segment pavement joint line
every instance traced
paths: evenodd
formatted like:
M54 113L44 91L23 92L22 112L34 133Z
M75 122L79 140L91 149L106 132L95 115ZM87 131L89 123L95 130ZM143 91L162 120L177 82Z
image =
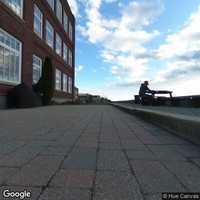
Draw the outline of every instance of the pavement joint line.
M4 156L8 156L13 153L17 151L18 149L22 148L27 144L24 144L22 145L18 147L17 147L13 150L8 153L2 154Z
M159 160L155 160L157 161L170 173L172 174L183 187L185 189L187 190L185 191L189 191L187 187L183 184L176 174L171 171L169 171L171 170L167 168L164 164L164 161L166 161L161 159ZM143 143L148 150L156 156L155 152L152 151L148 145ZM129 126L130 125L126 123L125 120L124 118L124 124L125 122L130 130L131 129L133 129ZM138 138L140 141L139 137ZM137 138L137 135L136 136Z
M149 120L151 124L163 129L164 130L182 138L184 140L191 143L191 144L198 145L200 144L200 136L197 134L196 129L199 128L200 124L200 119L199 117L181 114L169 113L171 112L156 111L151 109L139 108L133 108L129 106L121 104L110 104L113 106L126 113L128 113L135 116L141 118L139 119L143 119L144 123ZM185 128L180 128L181 123L184 124L190 125L190 130L192 130L192 136L188 137L189 129ZM179 126L175 126L174 121L178 121ZM162 122L167 120L171 122L168 124ZM161 123L160 120L158 123L158 119L161 119ZM147 121L147 116L148 116L148 120Z
M188 189L181 181L176 175L177 174L175 174L168 169L163 163L165 161L161 160L155 160L157 161L170 173L172 174L183 187L183 188L187 190L185 191L188 191ZM156 154L149 148L147 144L144 144L139 137L135 134L138 139L142 142L148 150L156 156ZM132 129L129 125L125 119L122 119L120 116L120 118L127 126L131 131ZM130 167L132 170L134 174L135 174L133 169L130 163L130 159L129 161L127 153L125 150L124 152L127 158L130 165ZM144 193L142 189L141 189L143 196L144 194ZM137 178L138 184L139 182ZM135 176L137 179L136 175Z
M129 169L133 177L135 177L137 183L139 188L139 190L142 195L143 200L145 200L144 197L144 192L135 173L131 165L130 161L126 152L123 148L122 146L121 139L120 135L119 134L118 135L119 131L114 121L114 119L112 119L112 123L116 131L116 135L117 135L120 141L120 144L121 150L123 153L128 163L129 167Z
M191 159L189 159L189 162L196 166L199 170L200 169L200 165L199 165ZM199 159L200 159L200 157L196 158Z
M186 191L190 191L188 187L187 189L187 186L183 183L182 182L176 174L165 165L164 166L164 162L162 161L163 160L159 161L166 170L174 176L183 187Z
M98 166L99 153L100 149L100 140L102 129L103 113L102 111L101 113L100 120L100 124L98 134L98 140L97 138L98 142L97 143L96 156L95 171L94 178L92 183L92 187L90 191L91 191L90 200L94 200L95 196L95 191L96 193L95 188L96 180L97 176Z
M69 153L65 155L63 159L60 163L59 167L58 168L55 172L51 177L45 186L43 186L40 193L37 198L37 200L39 200L41 196L45 190L45 189L49 187L50 183L53 179L57 173L61 168L61 167L64 162L64 161L69 155L73 150L75 146L79 139L87 128L91 122L93 120L90 120L94 118L93 117L94 114L91 114L92 116L89 116L86 121L84 118L84 123L85 121L87 122L85 126L82 130L80 134L75 141L71 147ZM89 118L89 122L88 120Z
M181 180L180 180L176 174L171 171L170 172L170 168L169 170L164 164L164 161L169 161L167 160L156 160L160 163L161 163L162 166L170 173L174 176L183 187L185 189L187 190L185 191L189 191L187 187L186 188L185 184L183 184ZM152 155L155 155L156 157L156 155L151 149L148 145L143 143L150 152L154 154ZM130 125L126 123L126 125L127 125L129 129L133 129L129 126Z

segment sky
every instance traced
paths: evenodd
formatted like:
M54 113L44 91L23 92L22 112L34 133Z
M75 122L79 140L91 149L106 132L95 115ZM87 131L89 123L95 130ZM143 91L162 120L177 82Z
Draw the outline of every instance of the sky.
M200 0L68 0L76 19L76 79L75 83L78 88L80 93L88 93L100 95L108 98L112 100L124 100L133 99L138 92L141 82L147 79L150 83L149 88L156 90L172 90L174 96L191 95L195 95L200 94Z

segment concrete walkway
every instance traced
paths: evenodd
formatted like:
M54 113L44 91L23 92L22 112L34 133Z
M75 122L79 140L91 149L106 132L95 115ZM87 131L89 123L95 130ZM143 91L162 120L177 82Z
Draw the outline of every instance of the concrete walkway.
M160 200L162 192L196 192L200 191L200 148L178 137L142 121L111 106L55 106L34 109L5 111L0 111L0 199L14 199L12 198L4 198L2 194L4 190L15 191L24 191L31 192L31 198L24 198L34 200Z
M183 115L191 117L196 117L200 118L200 108L185 107L181 107L165 106L143 106L138 104L130 103L121 103L121 104L135 108L147 109L149 110L156 111L167 112L173 114Z

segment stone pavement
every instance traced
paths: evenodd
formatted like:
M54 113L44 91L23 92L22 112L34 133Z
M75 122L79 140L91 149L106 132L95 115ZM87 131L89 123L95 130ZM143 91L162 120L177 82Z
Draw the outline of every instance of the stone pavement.
M34 200L160 200L162 192L200 192L200 148L180 138L154 126L146 123L111 106L53 106L34 109L0 111L0 199L15 199L13 198L4 198L2 194L4 190L15 191L24 191L31 192L31 198L23 198Z

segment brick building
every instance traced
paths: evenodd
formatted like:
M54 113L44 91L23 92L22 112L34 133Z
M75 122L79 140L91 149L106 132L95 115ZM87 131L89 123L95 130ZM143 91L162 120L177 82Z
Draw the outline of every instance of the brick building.
M75 62L74 58L75 52L75 19L66 0L0 0L0 105L5 105L6 95L14 86L24 82L31 87L35 83L38 81L41 75L43 61L46 56L51 57L53 65L55 68L55 91L54 100L61 101L72 101L73 97L74 79L74 68Z

